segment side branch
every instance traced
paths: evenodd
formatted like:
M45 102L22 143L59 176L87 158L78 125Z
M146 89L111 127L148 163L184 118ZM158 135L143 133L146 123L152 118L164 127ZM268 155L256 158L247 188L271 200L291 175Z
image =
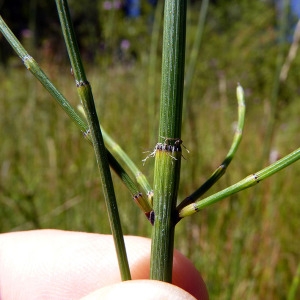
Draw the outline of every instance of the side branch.
M179 211L178 218L180 219L193 214L208 206L213 204L225 198L238 192L253 186L257 184L261 181L269 177L290 165L300 159L300 147L298 149L279 160L273 164L259 171L248 176L244 179L233 185L217 193L202 200L188 205Z

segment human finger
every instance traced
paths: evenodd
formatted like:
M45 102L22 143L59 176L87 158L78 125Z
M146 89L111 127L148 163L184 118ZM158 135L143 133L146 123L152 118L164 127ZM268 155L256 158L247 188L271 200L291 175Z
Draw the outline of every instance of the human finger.
M123 282L107 286L96 291L88 295L80 300L96 300L100 299L105 300L125 299L138 300L142 299L145 300L161 300L159 299L168 300L196 300L193 296L184 290L174 285L167 283L159 281L151 280L132 280L128 281L123 281Z
M70 298L77 299L95 290L121 281L112 236L86 233L55 230L35 230L37 231L17 232L0 235L0 272L6 276L1 276L0 287L1 299L30 299L34 294L38 298L46 295L52 299ZM145 238L126 236L125 240L131 272L133 279L148 279L150 262L150 240ZM176 250L174 257L173 283L183 288L198 298L206 291L205 285L200 275L190 262Z

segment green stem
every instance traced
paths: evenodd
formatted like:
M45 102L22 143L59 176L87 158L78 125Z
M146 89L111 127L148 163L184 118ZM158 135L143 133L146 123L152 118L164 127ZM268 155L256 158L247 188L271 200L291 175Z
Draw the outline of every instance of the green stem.
M91 137L88 133L89 127L85 120L81 118L67 100L53 84L34 59L32 58L10 30L2 18L0 16L0 30L4 36L22 60L27 69L33 74L53 97L54 99L81 131L84 135L87 141L92 145ZM153 193L150 185L146 186L146 179L144 175L135 173L137 180L143 187L148 186L145 190L147 193L148 201L140 197L140 193L136 185L112 154L107 150L108 160L111 167L116 173L130 192L135 200L145 213L148 219L149 207L147 209L147 202L152 203L152 199ZM104 141L108 135L103 133ZM145 204L141 206L139 202L143 201Z
M199 12L199 16L198 21L196 34L194 43L190 52L190 56L188 65L185 78L184 101L184 105L186 106L187 105L187 101L189 98L191 88L192 84L192 80L193 80L197 63L198 56L201 44L207 12L209 4L209 0L203 0L201 3L201 8Z
M127 184L133 196L133 198L137 204L145 214L148 219L151 223L150 214L152 210L152 205L153 191L145 176L137 167L129 157L117 143L104 131L102 127L101 128L102 132L105 142L107 146L129 169L135 176L136 180L146 193L147 199L144 198L142 194L136 188L135 184ZM126 178L127 182L129 180Z
M83 106L90 130L92 140L102 183L105 200L116 249L122 280L127 280L131 279L129 267L126 252L116 199L112 180L106 151L94 102L90 85L86 77L82 63L72 23L70 17L68 6L66 0L56 0L57 7L63 33L74 74L78 93Z
M155 214L155 219L152 237L150 276L151 279L159 280L168 282L172 282L172 272L174 237L174 228L175 224L174 219L180 174L181 153L180 140L181 133L182 111L183 87L184 76L185 46L186 12L186 0L166 0L164 11L164 32L163 43L162 76L160 114L159 137L160 143L157 144L154 151L155 158L154 183L154 202L153 206Z
M80 117L69 103L53 84L34 59L34 58L29 55L22 45L11 31L0 15L0 30L3 35L18 55L22 60L25 66L41 83L68 115L74 122L77 126L84 134L88 129L88 125Z
M237 91L236 91L238 103L238 121L236 130L233 139L232 144L224 160L221 164L213 173L204 184L203 184L195 191L190 195L183 200L177 207L177 211L180 211L184 207L189 204L194 202L202 196L206 192L224 175L236 152L241 141L244 125L246 106L245 108L244 92L242 87L238 83Z
M275 129L277 117L278 109L278 102L280 87L280 76L283 64L284 63L285 47L286 31L288 22L289 0L282 0L282 14L280 18L279 27L280 30L279 35L279 43L278 52L276 60L276 68L274 74L274 79L270 99L270 114L267 126L263 145L263 149L261 161L259 163L259 168L261 168L264 161L268 158L272 145Z
M135 177L138 183L143 189L145 191L147 195L152 194L152 189L150 185L145 176L136 165L124 151L106 132L101 126L102 133L105 140L105 142L107 146L111 151L113 153L119 158L121 162L125 162L124 163ZM153 201L149 201L150 206L152 202Z
M242 180L235 184L202 200L188 205L182 209L179 213L179 217L182 218L195 213L206 207L215 203L231 195L248 188L253 186L257 184L261 181L269 177L295 162L300 159L300 147L298 149L289 154L271 165L259 171L248 176Z

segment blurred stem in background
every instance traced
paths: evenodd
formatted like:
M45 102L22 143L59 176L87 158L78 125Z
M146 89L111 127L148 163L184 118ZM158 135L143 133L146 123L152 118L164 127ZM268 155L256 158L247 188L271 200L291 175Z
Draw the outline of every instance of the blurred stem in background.
M285 46L287 38L287 32L290 0L281 0L282 4L281 13L278 19L278 26L279 30L278 41L278 52L276 60L276 68L274 73L274 77L273 86L271 92L269 104L270 111L267 126L265 133L265 141L263 147L262 157L259 163L258 168L262 168L264 163L268 160L270 153L272 145L276 122L276 118L278 113L278 101L280 85L280 75L282 67L284 62L285 52L286 47Z
M148 119L153 121L148 125L149 129L149 144L151 145L155 143L153 132L153 127L149 125L155 124L157 119L156 112L156 96L155 98L156 92L156 83L157 67L156 69L158 55L157 54L161 26L163 14L163 8L164 4L163 1L158 1L158 2L155 8L154 21L152 27L151 42L150 46L149 63L148 86Z

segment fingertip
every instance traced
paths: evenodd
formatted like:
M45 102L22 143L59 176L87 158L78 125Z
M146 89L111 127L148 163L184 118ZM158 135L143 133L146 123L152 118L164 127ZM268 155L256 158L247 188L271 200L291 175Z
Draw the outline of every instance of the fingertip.
M174 250L173 269L173 275L172 273L173 278L172 283L178 286L192 294L196 299L207 300L209 299L209 297L206 285L201 275L189 259L179 252L180 251Z
M139 299L148 300L157 300L161 299L168 300L195 300L195 298L187 292L177 286L172 285L164 282L152 280L133 280L129 281L126 281L108 286L100 289L88 295L80 300L94 300L98 299L109 300L122 299L141 300Z

